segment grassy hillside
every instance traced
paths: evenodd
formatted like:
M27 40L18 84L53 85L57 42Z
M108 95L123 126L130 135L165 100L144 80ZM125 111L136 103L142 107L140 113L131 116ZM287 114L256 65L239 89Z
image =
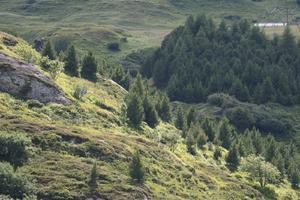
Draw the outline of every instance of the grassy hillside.
M72 105L66 106L55 104L50 104L40 107L30 101L22 101L4 93L0 93L0 130L12 133L19 132L27 136L32 140L31 155L29 161L22 167L17 170L24 173L34 185L38 198L44 198L56 200L69 199L84 199L92 196L88 184L91 169L95 160L98 164L97 167L99 174L96 196L106 199L217 199L264 199L263 195L254 188L257 183L251 183L246 174L236 173L232 174L226 169L224 161L226 150L222 149L223 157L218 163L213 158L214 146L206 146L203 150L199 150L197 156L193 156L187 153L186 147L182 140L178 140L174 150L166 142L171 135L179 135L178 130L169 124L161 123L156 129L152 129L144 124L140 130L130 128L122 120L121 108L127 92L112 81L104 79L95 84L78 78L72 78L63 74L55 81L74 102ZM137 185L131 182L128 172L128 168L132 155L136 149L140 149L146 170L146 181L144 185ZM279 199L298 199L299 197L296 191L291 189L288 183L285 181L277 186L273 185L269 186L277 193ZM88 94L80 101L71 97L76 84L85 84L88 88ZM21 58L13 47L7 47L0 36L1 52ZM22 43L24 41L14 38Z
M187 15L203 13L220 20L226 17L238 16L263 22L270 21L283 21L285 18L284 12L268 16L267 11L271 11L274 7L288 6L295 9L293 12L294 16L299 16L300 12L294 0L281 1L279 0L267 0L260 2L255 2L251 0L231 0L227 1L223 0L143 0L136 1L130 0L90 0L86 1L76 0L58 0L54 1L50 0L34 0L30 1L16 0L5 0L1 1L0 14L0 29L16 33L32 43L34 39L43 37L55 39L66 36L76 44L82 50L93 50L100 58L103 54L113 58L119 58L134 50L155 46L159 45L164 36L174 28L183 23ZM116 52L107 51L106 44L113 41L120 41L122 51ZM296 27L294 33L299 33Z

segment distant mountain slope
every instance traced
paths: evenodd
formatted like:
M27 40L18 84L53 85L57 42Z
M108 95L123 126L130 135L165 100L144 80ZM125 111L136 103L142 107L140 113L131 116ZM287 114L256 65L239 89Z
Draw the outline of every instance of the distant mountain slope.
M76 43L83 50L93 50L100 57L104 54L111 56L115 59L127 54L133 50L154 46L158 46L163 37L174 28L183 23L187 15L203 13L220 20L225 17L230 21L242 17L252 20L265 21L271 20L278 21L286 20L284 14L267 14L274 8L280 6L287 5L293 8L296 6L296 1L292 0L287 2L278 0L266 0L262 1L242 0L238 1L234 0L137 0L90 0L86 1L76 0L69 1L35 0L26 1L20 0L2 0L0 10L0 29L8 31L16 32L33 44L34 39L42 37L51 38L54 40L66 36ZM106 44L113 41L120 41L122 51L114 52L107 50ZM300 14L297 8L294 12L295 17Z

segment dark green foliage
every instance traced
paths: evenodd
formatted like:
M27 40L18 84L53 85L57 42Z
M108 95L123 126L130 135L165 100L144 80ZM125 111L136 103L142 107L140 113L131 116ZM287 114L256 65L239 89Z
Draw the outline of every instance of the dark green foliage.
M177 128L180 130L184 130L184 128L186 125L186 121L185 114L184 114L182 109L180 106L179 108L176 115L175 126Z
M29 154L28 148L31 142L28 138L24 136L24 134L13 132L0 132L0 161L5 161L9 162L13 165L15 169L20 166L21 166L28 160Z
M136 94L131 94L127 102L127 116L129 120L132 124L133 126L138 127L140 126L144 118L144 113L143 102L141 98L141 97Z
M220 157L222 157L222 153L220 148L218 146L215 150L213 155L215 160L219 160Z
M82 99L88 92L88 88L84 85L76 85L74 89L73 95L76 99L81 100L82 100Z
M172 118L172 115L170 105L169 99L166 97L165 96L162 100L162 102L160 104L158 112L161 119L166 122L171 122Z
M77 56L76 51L74 46L72 45L68 50L65 59L65 64L64 68L66 73L72 76L78 76L79 74L79 65Z
M9 164L7 163L0 162L0 194L8 195L14 198L22 199L26 194L31 194L31 187L24 175L14 171L13 167Z
M236 171L238 167L240 162L240 158L238 150L236 146L237 145L233 145L233 147L231 147L226 158L227 167L232 171Z
M241 107L236 107L227 111L226 115L232 124L240 131L244 131L244 130L252 128L252 127L255 123L254 117L252 116L251 112L247 112L249 111Z
M149 77L152 76L155 83L158 87L166 88L171 100L176 100L188 102L201 102L205 101L207 96L217 92L221 92L234 95L238 100L259 103L277 102L287 105L299 103L300 80L299 75L300 68L299 62L300 58L299 47L289 29L287 28L282 37L274 37L274 39L268 39L265 34L256 27L251 27L248 21L243 20L228 27L223 21L218 27L209 19L204 16L200 16L196 18L189 17L184 26L180 26L167 36L162 43L161 47L150 56L142 68L145 75Z
M145 121L150 127L154 128L158 125L159 121L157 111L156 113L155 107L151 101L152 100L148 97L147 96L144 100L144 105L143 103L145 116Z
M195 155L196 155L196 143L194 135L191 129L191 127L187 133L186 140L187 150L190 154Z
M126 74L122 66L120 65L116 65L114 69L111 76L112 80L113 80L119 84L127 90L129 89L131 78L131 74L130 76L129 70Z
M96 81L97 79L97 63L95 58L92 53L93 52L89 52L88 55L85 56L82 63L81 76L81 77L91 81Z
M213 142L214 142L216 135L216 134L213 122L207 118L206 117L203 123L202 122L202 127L208 138L208 141Z
M189 127L193 121L194 122L196 119L196 110L193 108L191 108L188 113L187 118L187 126Z
M95 191L97 187L97 181L98 177L97 166L96 161L93 165L90 175L89 181L89 185L92 191Z
M45 46L45 47L42 52L42 55L49 58L49 59L54 60L55 60L55 54L52 48L51 42L49 41L48 41Z
M229 123L227 119L224 119L221 125L218 139L220 140L221 144L221 146L227 149L229 149L231 146L233 138L234 130L233 128Z
M203 130L198 134L197 139L197 147L199 148L203 148L203 146L207 143L208 137L207 136L203 131Z
M117 42L111 42L107 44L107 48L112 51L120 51L120 44Z
M129 167L129 174L134 181L136 181L141 184L144 183L145 179L145 171L141 157L139 152L137 150L133 156L132 160Z

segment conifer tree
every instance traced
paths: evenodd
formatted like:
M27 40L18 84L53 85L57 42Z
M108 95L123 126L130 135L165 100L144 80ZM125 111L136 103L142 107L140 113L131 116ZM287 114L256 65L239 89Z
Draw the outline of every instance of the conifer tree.
M231 147L232 139L233 128L232 127L229 123L227 119L224 119L220 128L220 131L218 139L220 140L222 147L227 148L225 149L229 149Z
M98 177L97 166L96 161L93 165L90 175L89 185L92 191L95 191L97 187L97 181Z
M158 125L159 121L157 112L156 111L155 107L148 96L146 96L144 100L144 105L145 121L150 127L154 128Z
M240 159L237 147L235 146L237 145L233 145L232 149L231 147L228 154L226 158L227 167L232 171L238 170L237 169L240 162Z
M208 138L209 143L210 142L214 142L215 136L216 135L215 132L213 123L207 118L206 117L203 123L202 122L202 127Z
M195 148L196 143L193 132L192 133L191 127L187 133L186 140L187 150L190 154L195 155L196 155L196 146Z
M132 160L129 167L129 174L134 181L136 181L141 184L144 183L145 179L145 171L141 157L139 152L137 150L133 156Z
M203 130L200 130L200 131L197 137L197 147L199 148L203 148L203 147L207 142L208 138L206 134L205 134ZM200 129L201 129L200 125L199 128Z
M220 147L217 147L215 150L213 155L215 160L219 160L220 157L222 157L222 153Z
M141 98L137 94L133 93L134 94L129 94L129 98L127 102L127 116L129 120L133 126L138 127L140 126L144 118L144 113L143 102Z
M51 60L55 60L55 54L52 48L51 42L49 40L46 44L46 45L42 52L42 55L49 58Z
M194 108L191 108L188 113L187 118L187 126L190 127L192 122L194 122L196 119L196 112Z
M172 118L171 109L169 101L170 100L166 97L164 97L161 103L159 113L161 119L166 122L171 122Z
M64 68L66 73L72 76L78 76L79 74L79 65L75 48L73 45L68 49L67 54L65 58L65 66Z
M88 55L85 56L82 63L81 76L81 77L91 81L96 81L97 79L97 63L95 58L92 53L93 52L89 52Z
M179 107L179 108L176 115L175 126L177 128L180 130L183 130L184 128L185 125L186 127L186 121L185 116L183 112L181 107Z

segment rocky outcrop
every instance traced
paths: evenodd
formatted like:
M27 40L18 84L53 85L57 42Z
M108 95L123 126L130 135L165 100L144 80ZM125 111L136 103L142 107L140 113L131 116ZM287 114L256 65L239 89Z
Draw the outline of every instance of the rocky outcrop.
M17 60L14 58L1 54L0 55L0 91L5 92L20 98L29 99L34 99L39 101L42 103L46 103L53 102L63 104L70 104L71 102L65 95L63 91L48 77L41 72L34 66L30 64Z

